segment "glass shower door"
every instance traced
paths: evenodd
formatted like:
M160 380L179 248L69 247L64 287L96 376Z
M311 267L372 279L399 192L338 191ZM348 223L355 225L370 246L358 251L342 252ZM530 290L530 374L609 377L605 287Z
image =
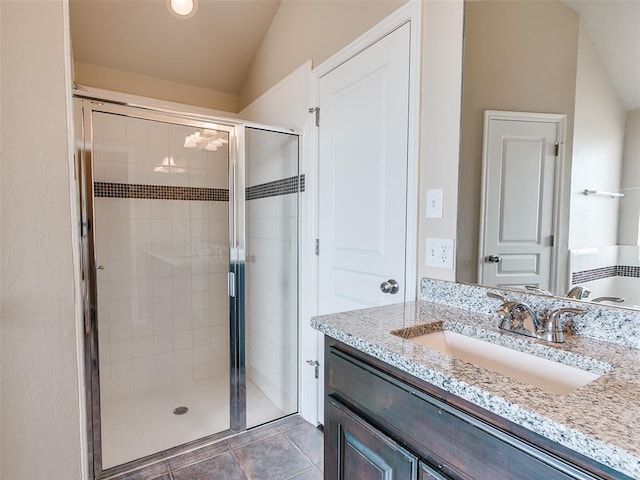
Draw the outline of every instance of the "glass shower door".
M93 472L99 476L162 460L171 448L171 454L298 412L298 196L304 189L304 176L298 172L299 136L276 130L207 122L150 110L78 100L79 136L83 233L83 276L85 295L87 370Z
M230 428L229 303L227 285L229 238L229 130L198 122L181 121L177 124L158 115L133 116L130 111L113 106L91 111L85 122L85 131L91 131L94 249L97 290L97 314L100 412L99 433L101 457L100 469L105 470Z
M252 427L294 413L298 410L298 195L304 188L304 178L299 175L299 136L291 134L247 127L245 131L245 183L246 269L245 273L246 315L245 323L246 409L247 427Z

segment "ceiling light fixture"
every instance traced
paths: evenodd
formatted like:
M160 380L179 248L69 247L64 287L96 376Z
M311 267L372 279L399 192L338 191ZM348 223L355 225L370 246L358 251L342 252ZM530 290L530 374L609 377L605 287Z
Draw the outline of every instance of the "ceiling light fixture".
M176 16L180 18L188 18L194 15L197 9L197 0L166 0L167 6L170 12Z
M218 147L220 147L229 142L224 136L226 134L213 130L205 129L201 132L197 131L193 134L189 135L185 138L184 147L200 150L204 149L210 151L216 151Z

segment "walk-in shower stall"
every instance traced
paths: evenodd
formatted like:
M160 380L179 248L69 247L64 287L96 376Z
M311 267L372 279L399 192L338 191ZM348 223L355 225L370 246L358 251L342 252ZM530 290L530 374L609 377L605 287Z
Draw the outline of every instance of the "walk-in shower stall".
M293 132L232 121L172 113L76 97L77 153L82 225L82 261L85 316L85 341L92 466L96 478L187 449L298 412L298 196L304 189L304 178L298 173L299 137Z

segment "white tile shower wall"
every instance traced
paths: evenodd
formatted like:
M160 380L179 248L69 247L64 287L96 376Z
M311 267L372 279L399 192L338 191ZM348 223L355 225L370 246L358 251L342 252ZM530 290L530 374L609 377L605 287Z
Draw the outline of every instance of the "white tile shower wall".
M291 142L291 135L281 134L274 134L270 136L262 134L258 135L247 136L247 158L250 158L247 170L247 185L250 186L261 184L290 177L298 174L297 155L298 157L298 147L297 142Z
M570 253L570 273L612 266L616 265L618 261L618 246L614 246L572 249Z
M634 245L618 245L619 250L618 257L618 261L620 265L636 266L640 266L640 246Z
M635 277L614 276L587 282L582 282L579 284L591 290L590 299L605 296L620 297L626 299L622 304L614 303L611 305L634 308L640 308L640 279Z
M572 250L570 255L571 267L571 273L618 265L631 266L640 266L640 247L633 245L618 245L614 246ZM592 291L591 298L602 296L624 297L626 300L622 306L636 307L640 305L640 279L635 277L614 276L597 280L579 283Z
M297 194L287 194L247 201L247 244L249 260L246 273L247 289L247 375L266 396L285 413L295 412L297 408L297 282ZM248 138L247 153L248 186L252 186L297 175L297 143L288 135L259 133Z
M149 199L95 198L96 262L105 268L98 270L98 316L102 401L122 398L229 371L228 330L228 301L226 279L228 264L228 202ZM94 123L94 181L161 185L227 188L226 151L211 152L186 150L181 147L187 134L193 133L194 129L135 119L99 114Z

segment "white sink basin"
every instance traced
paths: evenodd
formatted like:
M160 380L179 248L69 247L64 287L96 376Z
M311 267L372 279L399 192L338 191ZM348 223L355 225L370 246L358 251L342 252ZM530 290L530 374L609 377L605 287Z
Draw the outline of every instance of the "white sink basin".
M569 393L597 379L600 375L577 368L491 343L447 330L443 330L428 334L411 338L408 340L464 361L552 393L561 394Z

